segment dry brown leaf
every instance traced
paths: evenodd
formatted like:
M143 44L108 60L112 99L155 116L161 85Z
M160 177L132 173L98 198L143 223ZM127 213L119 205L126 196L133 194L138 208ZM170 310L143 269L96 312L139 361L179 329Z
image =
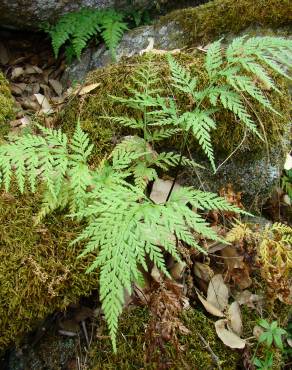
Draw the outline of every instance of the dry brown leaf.
M21 67L17 67L13 68L11 76L11 79L14 80L18 78L19 77L24 74L24 69Z
M47 99L43 94L34 94L38 102L41 107L41 111L46 114L50 114L54 112L53 111L50 104Z
M33 74L41 74L43 73L42 69L36 66L29 65L27 66L26 67L24 72L26 75Z
M229 306L228 311L228 318L231 328L233 332L240 336L242 334L242 330L243 328L241 314L240 307L239 303L235 301Z
M207 296L207 301L217 308L221 311L225 311L224 310L228 305L229 292L228 288L224 282L221 274L217 274L211 279L208 287Z
M197 292L197 295L200 301L203 305L206 310L206 311L215 316L220 317L224 317L224 315L218 308L214 306L206 300Z
M227 347L234 348L242 349L246 346L246 341L240 338L238 335L231 331L226 329L226 325L228 321L224 319L222 319L215 322L215 326L216 332L218 336Z
M56 93L56 94L60 96L61 95L63 91L63 87L61 83L58 80L50 79L48 81L50 85Z
M95 83L88 85L81 88L82 89L78 92L78 96L79 95L81 96L86 94L92 91L101 85L101 83Z
M252 294L249 290L245 290L241 292L240 292L236 295L236 299L239 304L242 305L246 305L247 307L254 308L258 305L263 301L263 297L259 296L260 295Z
M255 325L253 329L253 334L257 340L258 340L261 335L264 331L264 330L261 326Z
M214 273L212 269L211 269L209 265L201 263L196 261L194 264L194 274L200 279L201 279L206 282L209 282L214 275Z

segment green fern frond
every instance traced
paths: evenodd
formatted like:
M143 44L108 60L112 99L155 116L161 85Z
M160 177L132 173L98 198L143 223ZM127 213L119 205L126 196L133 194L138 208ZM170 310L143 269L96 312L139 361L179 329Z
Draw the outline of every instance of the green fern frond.
M71 58L73 53L80 59L81 53L86 46L89 40L95 35L100 34L104 40L107 47L110 51L114 59L115 57L115 49L119 42L124 32L128 29L126 23L123 21L124 15L112 9L104 10L82 9L77 12L65 14L60 19L55 25L45 28L45 31L48 32L52 39L52 44L55 56L57 57L62 46L68 42L70 42L69 48Z
M205 63L205 67L208 73L210 79L212 79L215 77L223 63L221 44L220 40L217 41L212 43L208 48Z
M169 54L167 54L167 58L169 65L173 82L173 86L179 90L186 93L191 95L194 99L195 97L195 89L197 84L197 80L184 68Z
M112 56L113 60L116 60L115 50L122 37L124 33L128 28L126 24L123 20L124 15L113 10L107 10L101 18L101 27L102 31L101 34L105 42L105 44L110 51Z
M167 250L175 259L180 260L176 248L176 241L174 234L181 240L194 247L203 250L197 243L193 231L213 240L220 240L216 234L202 218L186 206L192 199L186 198L183 203L178 203L175 197L181 198L175 191L168 203L164 205L152 203L140 192L135 189L131 190L123 187L101 188L99 195L99 200L77 213L77 217L84 218L90 216L88 226L75 241L75 243L86 239L87 243L81 256L97 251L96 260L88 270L88 272L100 267L100 292L102 305L109 328L114 348L116 344L116 336L118 321L118 317L121 312L124 300L124 289L131 291L131 284L138 275L138 262L146 267L146 255L166 274L169 275L165 266L162 249ZM228 208L227 204L220 198L212 197L212 201L215 206Z
M185 131L191 130L194 136L198 141L203 150L209 159L213 169L215 172L215 167L213 147L212 148L210 131L216 128L216 124L214 120L209 116L215 111L210 109L211 110L197 110L193 112L187 112L183 114L180 118L180 124L183 125Z

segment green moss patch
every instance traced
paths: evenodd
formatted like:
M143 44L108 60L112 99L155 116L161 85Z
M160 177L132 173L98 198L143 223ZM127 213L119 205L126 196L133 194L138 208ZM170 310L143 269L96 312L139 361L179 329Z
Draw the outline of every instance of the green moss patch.
M7 133L8 131L8 126L6 123L10 120L14 118L14 102L9 88L8 83L3 74L0 71L0 136Z
M239 33L244 29L252 25L268 26L277 28L286 25L291 24L292 18L292 4L290 0L235 0L214 0L200 6L192 8L188 8L172 12L161 19L160 24L166 24L170 22L174 22L178 24L183 33L184 40L188 46L193 47L198 43L202 44L229 33ZM179 34L177 37L181 37Z
M239 351L230 349L223 344L217 336L215 331L214 322L208 318L199 310L191 309L184 312L182 319L184 323L190 331L190 334L180 337L180 341L182 352L170 345L165 346L166 352L161 355L162 362L168 365L168 369L212 369L217 367L212 361L211 355L206 349L200 338L199 334L208 342L213 351L219 357L222 368L227 370L236 369L241 360L241 354ZM95 370L100 369L155 369L160 368L155 362L145 363L145 341L144 337L145 327L148 321L148 313L146 309L137 308L131 311L124 312L120 320L119 335L117 346L117 355L112 354L110 340L105 337L106 333L102 329L98 330L100 337L92 345L90 352L90 357L91 361L90 368Z
M60 215L56 215L46 218L46 225L33 226L33 217L37 210L36 206L40 201L39 197L30 195L22 196L18 194L11 195L4 193L0 193L0 223L1 227L0 240L0 326L0 351L12 342L20 340L25 332L29 331L37 322L58 309L64 309L69 303L76 302L80 296L87 295L98 285L97 273L86 275L85 270L89 263L89 259L76 259L80 251L80 247L70 247L69 243L75 238L80 228L77 224Z

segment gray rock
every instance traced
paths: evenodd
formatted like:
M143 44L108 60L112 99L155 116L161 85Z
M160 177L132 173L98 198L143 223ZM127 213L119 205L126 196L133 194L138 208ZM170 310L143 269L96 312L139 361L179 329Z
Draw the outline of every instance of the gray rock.
M193 1L182 0L178 2L174 0L98 0L22 0L0 0L0 23L2 27L23 28L28 28L37 29L41 23L46 21L50 22L54 22L62 15L66 13L78 10L84 7L94 8L95 9L112 7L123 10L144 9L164 7L167 9L175 8L189 4L195 5L206 1L208 0L191 0Z
M118 61L123 57L130 57L138 54L149 45L150 39L154 39L154 48L166 50L170 50L184 47L183 40L183 32L178 25L173 22L164 25L156 24L148 26L139 27L128 32L124 35L116 51L117 61ZM74 81L82 82L89 71L106 66L113 62L109 51L105 47L103 44L95 49L91 50L87 49L82 55L80 61L77 60L68 66L63 76L63 84L69 86ZM170 37L170 35L174 36L176 37Z

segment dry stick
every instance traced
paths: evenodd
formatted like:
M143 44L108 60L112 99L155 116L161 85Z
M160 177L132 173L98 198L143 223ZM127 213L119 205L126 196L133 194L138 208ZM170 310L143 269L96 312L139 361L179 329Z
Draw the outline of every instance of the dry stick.
M217 366L219 370L222 370L222 368L220 364L220 360L218 356L214 353L209 344L200 333L197 333L200 339L205 346L205 347L210 354L213 361Z

